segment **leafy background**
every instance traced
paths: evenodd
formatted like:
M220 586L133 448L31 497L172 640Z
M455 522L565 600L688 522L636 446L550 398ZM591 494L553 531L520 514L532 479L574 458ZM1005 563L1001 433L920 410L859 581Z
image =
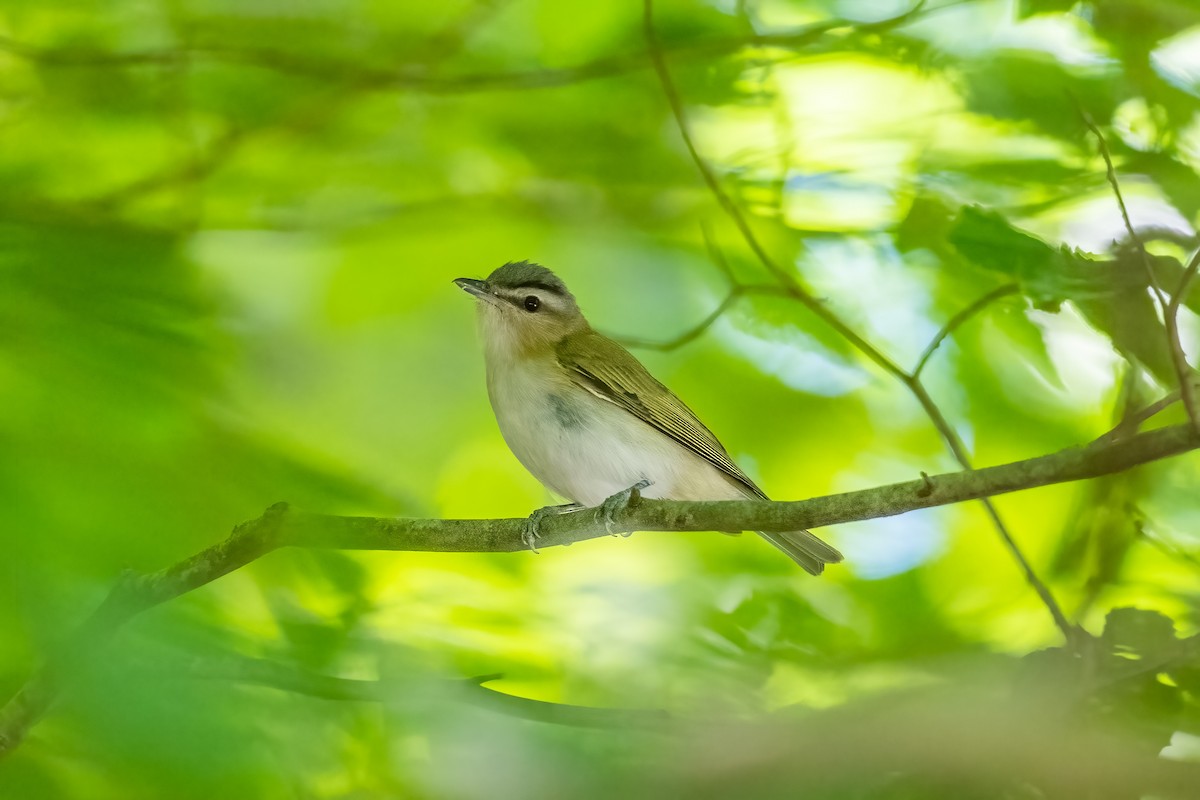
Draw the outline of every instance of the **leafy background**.
M0 695L7 697L128 568L151 571L198 551L277 500L328 513L445 517L520 516L552 500L504 448L488 406L470 302L449 283L524 257L552 266L569 282L596 328L626 337L664 342L702 322L732 290L718 254L739 284L775 283L699 176L647 51L641 4L492 0L432 4L269 0L8 0L0 10L0 539ZM87 669L87 677L0 767L0 795L25 798L432 797L787 795L825 770L843 777L809 787L809 797L1045 797L1045 783L984 768L884 767L899 738L866 723L900 698L1015 697L1123 738L1120 751L1199 759L1200 461L1187 456L1112 477L998 498L996 508L1069 617L1094 634L1087 680L980 505L962 505L823 531L848 561L813 581L755 537L649 534L513 556L283 551L138 619ZM1200 220L1200 8L1182 0L891 2L658 2L654 24L698 149L776 264L906 371L949 318L991 290L1016 285L952 333L921 374L925 387L979 466L1038 455L1092 439L1175 386L1165 336L1089 120L1111 150L1126 203L1163 286L1177 287ZM637 353L713 427L745 469L778 498L804 498L960 468L910 390L792 298L748 293L681 347ZM519 697L600 707L666 710L680 719L794 720L808 733L850 725L850 744L831 759L812 741L780 756L817 767L786 779L752 735L697 743L628 726L597 730L519 719L466 699L459 679L503 672L489 687ZM380 680L385 704L319 698L202 673L250 657L309 674ZM1187 350L1196 353L1200 287L1179 314ZM955 734L918 710L909 728ZM761 782L725 783L733 765Z

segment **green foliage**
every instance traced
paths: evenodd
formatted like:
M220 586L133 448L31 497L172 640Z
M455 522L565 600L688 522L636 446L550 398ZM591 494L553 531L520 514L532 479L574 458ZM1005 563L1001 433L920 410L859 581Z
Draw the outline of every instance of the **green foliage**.
M637 354L709 424L749 475L780 500L862 488L960 468L918 397L839 330L777 288L792 277L903 372L912 369L944 324L988 292L1016 285L958 323L921 370L921 382L978 467L1085 443L1178 385L1152 281L1174 293L1200 240L1200 11L1185 0L980 0L922 5L858 2L657 2L653 20L697 149L773 261L764 265L696 171L646 47L641 3L482 2L410 3L249 0L11 0L0 7L0 503L0 702L7 699L103 598L123 569L157 570L198 551L277 500L325 513L451 517L520 516L552 500L508 453L491 416L469 301L449 283L525 257L556 269L603 332L665 341L702 322L737 284L751 288L686 346ZM1022 552L1081 634L1069 645L977 503L823 530L848 561L811 580L756 537L656 534L515 554L279 552L135 619L84 664L76 684L0 766L0 798L666 797L993 798L1188 796L1170 777L1200 759L1200 471L1194 454L1098 480L1005 495L994 503ZM1200 346L1200 279L1181 298L1183 347L1194 366ZM1137 236L1126 230L1090 119L1104 138ZM1183 419L1177 403L1149 424ZM480 689L466 679L503 672Z

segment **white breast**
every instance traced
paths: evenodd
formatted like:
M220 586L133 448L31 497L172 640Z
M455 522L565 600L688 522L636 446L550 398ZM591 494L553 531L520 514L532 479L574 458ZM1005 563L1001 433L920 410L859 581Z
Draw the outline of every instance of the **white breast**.
M644 496L677 499L733 499L746 496L736 483L708 462L634 416L571 382L554 359L509 362L499 370L489 363L488 376L489 395L504 439L521 463L550 490L574 502L591 506L645 478L653 484L643 492Z

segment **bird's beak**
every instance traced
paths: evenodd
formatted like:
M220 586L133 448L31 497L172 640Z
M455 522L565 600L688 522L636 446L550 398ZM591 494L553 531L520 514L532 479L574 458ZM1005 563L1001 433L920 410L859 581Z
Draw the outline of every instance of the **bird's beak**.
M453 282L465 291L478 297L482 297L489 294L486 281L477 279L463 278L456 278Z
M454 281L457 286L468 294L473 294L481 300L493 300L491 291L487 291L487 281L481 281L475 278L455 278Z
M470 295L475 295L478 299L498 308L503 308L509 304L501 300L496 295L486 281L481 281L477 278L454 278L456 286Z
M481 281L477 278L455 278L454 281L457 286L468 294L474 295L483 301L499 308L503 308L505 304L496 295L492 294L492 288L487 283L487 281Z

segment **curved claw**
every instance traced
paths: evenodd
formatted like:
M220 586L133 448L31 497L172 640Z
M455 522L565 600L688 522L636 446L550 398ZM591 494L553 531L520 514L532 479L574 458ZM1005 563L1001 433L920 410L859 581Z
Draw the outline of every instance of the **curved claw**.
M542 507L534 511L524 522L521 537L522 542L535 554L539 553L536 543L540 536L540 527L543 520L548 517L574 512L583 509L577 504L572 503L563 505Z
M539 553L536 543L540 536L540 520L535 520L533 514L526 519L522 530L521 539L522 543L526 545L531 552L535 554Z
M621 535L628 537L631 533L620 533L613 530L615 523L614 517L617 513L626 509L634 497L642 490L652 485L652 480L642 479L632 486L605 499L601 505L601 515L607 532L612 536Z

